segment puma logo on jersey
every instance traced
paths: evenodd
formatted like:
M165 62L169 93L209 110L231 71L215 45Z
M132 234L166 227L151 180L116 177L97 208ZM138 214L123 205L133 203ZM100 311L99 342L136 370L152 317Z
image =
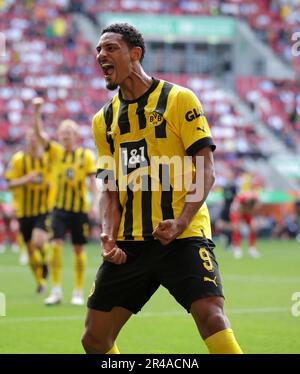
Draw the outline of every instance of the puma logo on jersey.
M217 288L216 276L215 275L214 279L212 279L208 277L205 276L203 279L205 280L203 281L206 281L214 283Z

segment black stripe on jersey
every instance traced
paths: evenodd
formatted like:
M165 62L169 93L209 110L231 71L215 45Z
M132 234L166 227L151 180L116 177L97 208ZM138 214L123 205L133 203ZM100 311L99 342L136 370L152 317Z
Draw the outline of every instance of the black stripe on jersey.
M112 137L110 133L113 120L113 114L112 99L110 102L105 105L103 109L104 117L107 129L106 134L106 139L110 146L110 150L113 155L114 153L114 145Z
M38 196L38 211L39 215L41 213L42 203L42 199L44 192L45 191L40 190ZM47 209L47 205L45 203L45 209Z
M77 189L78 195L78 197L79 195L81 200L80 203L80 211L84 210L83 209L83 205L84 201L81 193L82 189L82 183L81 181L79 186L78 184L78 191ZM86 154L86 149L82 149L82 151L80 159L80 168L83 168L84 166L84 162Z
M145 176L145 175L141 177L142 179L142 226L143 230L142 233L144 240L151 238L153 238L152 235L153 230L152 219L152 201L151 182L151 178L149 175Z
M138 102L138 106L136 112L137 116L138 114L139 124L139 129L144 129L146 126L146 118L144 108L147 104L148 99L149 95L142 97Z
M186 151L189 156L193 156L200 150L206 147L210 146L213 152L216 148L212 138L210 137L205 137L195 142L190 146L186 149Z
M162 188L161 201L161 205L163 220L170 219L174 219L174 214L172 206L173 194L173 189L170 183L170 180L169 165L164 165L160 164L159 167L159 177Z
M171 90L173 86L172 84L168 82L164 82L158 101L155 111L156 112L163 116L167 106L168 97ZM166 122L164 118L163 122L155 127L155 134L156 138L166 138Z
M61 175L60 174L60 179L61 187L59 190L61 204L60 202L59 206L60 204L59 208L63 208L65 203L66 196L67 184L65 180L64 182L65 176ZM67 158L68 153L65 149L64 154L62 161L64 163L65 163Z
M22 157L23 163L23 174L26 175L27 173L26 160L26 156L27 155L23 154L23 159Z
M65 163L66 161L67 156L67 152L65 149L64 154L62 162Z
M34 205L33 206L34 195L34 191L32 190L28 187L27 194L28 194L27 198L29 201L29 213L27 210L27 215L30 216L32 216ZM29 170L32 171L33 171L34 165L34 160L30 155L29 159L30 161L30 165ZM28 204L27 207L28 209Z
M133 234L132 236L133 230L133 185L131 182L127 187L127 198L125 215L124 224L124 231L123 235L125 238L125 240L133 240Z
M29 188L27 185L23 185L23 210L22 215L24 216L28 216L27 209L27 201L28 195L27 197Z
M155 126L155 137L158 138L164 138L168 137L166 135L166 120L164 119L162 123L159 125Z
M33 215L34 211L34 190L31 190L30 193L30 216L33 216L34 214Z
M64 209L67 211L69 211L71 208L72 207L68 208L68 201L69 201L68 197L72 195L71 194L73 190L73 186L66 183L66 190L64 200Z
M81 194L79 194L80 203L79 206L79 212L82 212L83 208L83 204L84 202L83 198ZM82 189L82 181L80 181L78 185L78 191L80 192Z
M125 134L130 132L130 124L128 114L128 103L126 103L122 101L120 101L120 104L118 116L118 124L120 131L120 135Z
M22 216L25 216L26 206L26 201L27 189L27 185L23 185L22 189L23 195L23 203L22 212ZM25 175L27 174L25 154L23 154L23 175Z
M65 206L66 200L67 186L67 182L65 181L62 182L63 186L61 192L62 196L61 201L61 208L64 208Z
M160 95L158 101L155 111L163 115L165 111L167 106L167 102L169 94L173 86L172 84L168 82L164 82Z
M47 185L46 190L46 197L45 208L47 214L49 211L49 198L50 190L49 185Z
M48 197L49 187L48 184L45 190L42 195L41 205L42 203L43 205L46 209L47 212L48 210ZM41 209L38 210L40 211L38 212L43 213L45 212L41 212Z
M57 187L58 185L56 197L57 198L56 201L55 206L59 208L61 208L62 204L60 203L61 201L61 195L63 190L62 185L62 175L60 174L59 173L58 178Z
M40 188L40 191L38 193L38 213L42 212L41 211L42 205L42 198L43 192ZM42 158L39 158L38 160L40 168L42 169L44 165L43 166L43 162ZM44 183L44 180L41 180L41 183ZM44 178L43 174L42 177L43 178ZM47 206L44 207L47 208Z
M76 186L72 188L71 197L71 201L70 210L73 211L74 211L75 194L75 191L78 187L79 189L78 185L78 183Z
M80 162L80 168L83 168L84 166L84 162L86 153L86 149L81 149Z
M78 183L72 188L71 197L71 202L70 209L71 211L75 211L75 203L78 198L79 200L79 194L81 186L80 183ZM78 155L79 163L79 168L82 169L84 163L83 163L85 152L85 150L84 149L80 149L80 154ZM73 166L75 162L75 156L73 159Z

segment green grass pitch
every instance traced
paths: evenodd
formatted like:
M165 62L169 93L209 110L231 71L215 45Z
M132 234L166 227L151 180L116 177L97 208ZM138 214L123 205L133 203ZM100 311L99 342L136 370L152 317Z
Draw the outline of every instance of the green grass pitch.
M292 294L300 291L300 243L285 241L262 241L258 246L263 255L261 259L255 260L248 257L245 251L242 260L233 259L231 253L224 251L219 244L215 250L221 271L226 299L226 311L242 349L247 353L300 353L300 318L292 315L291 310L293 303ZM18 255L8 251L0 256L0 291L6 295L7 307L7 317L0 317L0 353L84 353L79 340L83 330L85 314L85 307L78 307L70 305L73 276L71 247L67 245L64 250L64 264L63 279L64 303L59 306L49 307L43 305L43 296L39 296L34 293L35 285L28 267L18 265ZM121 353L207 353L206 348L199 336L192 319L172 298L165 289L160 288L140 314L131 318L118 338L118 345ZM88 249L88 264L86 288L85 292L87 297L101 259L97 245L89 244Z

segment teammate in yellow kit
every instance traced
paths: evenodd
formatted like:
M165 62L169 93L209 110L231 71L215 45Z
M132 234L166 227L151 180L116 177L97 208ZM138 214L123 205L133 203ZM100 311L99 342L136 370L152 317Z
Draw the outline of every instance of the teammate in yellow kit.
M88 189L90 189L92 196L92 204L91 215L95 215L97 210L95 202L97 193L95 182L95 177L96 167L93 155L90 149L76 146L79 133L78 125L73 120L66 120L61 123L58 129L58 135L60 144L50 140L46 133L42 129L41 119L37 118L35 125L36 134L43 145L53 157L56 161L54 169L55 173L53 176L56 180L56 187L55 202L52 217L52 246L53 250L51 264L51 274L53 286L49 297L45 299L45 304L52 305L60 303L63 297L61 285L62 253L63 242L65 238L67 230L71 232L74 254L74 267L75 273L74 288L71 300L71 303L75 305L84 305L83 291L84 279L86 265L86 254L84 245L87 241L89 233L89 226L88 213L90 209L88 201ZM36 100L42 101L39 97Z
M28 251L30 265L37 281L37 292L42 293L45 289L45 279L48 273L45 249L48 240L49 218L49 214L51 209L48 203L49 193L52 187L52 182L49 176L49 171L53 162L52 155L40 145L33 128L29 128L26 133L26 147L25 151L20 151L14 154L6 172L6 177L10 189L13 190L16 207L16 214L20 225L20 229ZM39 115L40 106L35 104L35 116Z
M205 200L214 182L213 152L215 147L202 107L198 99L190 90L165 81L152 78L145 73L141 65L145 50L143 37L135 28L127 24L114 24L103 29L97 49L97 60L102 69L108 89L113 90L119 87L119 92L94 116L93 131L99 158L98 176L104 180L105 185L100 199L102 228L101 237L104 261L99 270L89 299L85 330L82 341L86 353L118 353L115 341L121 329L133 313L138 313L160 285L164 286L186 310L192 314L201 335L211 353L242 353L223 310L223 293L211 235L209 215ZM192 176L198 183L181 186L179 182ZM186 169L180 167L190 160L188 156L192 157L194 165ZM202 185L202 194L197 188Z

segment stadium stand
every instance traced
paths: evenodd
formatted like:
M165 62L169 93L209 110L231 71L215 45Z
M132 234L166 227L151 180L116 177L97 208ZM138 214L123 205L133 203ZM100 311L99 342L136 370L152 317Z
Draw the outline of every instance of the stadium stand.
M0 112L1 128L0 159L5 166L13 153L20 147L26 127L31 123L30 101L37 94L45 97L46 103L43 109L44 121L49 133L54 136L58 123L65 118L69 117L79 122L84 146L94 148L91 137L90 126L91 115L107 100L108 94L95 62L93 47L78 30L68 10L77 11L82 9L86 3L78 1L45 3L40 1L34 7L30 2L21 3L11 0L1 11L1 28L7 35L7 54L1 66L1 75L2 87L0 95ZM218 144L217 152L230 158L230 162L241 155L260 156L263 139L257 134L252 124L247 122L238 111L223 89L210 78L204 76L170 75L158 74L163 78L191 88L198 94L203 104L215 138ZM133 9L140 11L142 6L150 2L96 2L90 1L88 9L84 10L90 14L101 11L101 6L113 10L130 10L134 4L140 4ZM183 2L176 7L176 2L158 2L159 6L169 7L173 13L188 11L189 7L185 10ZM1 170L0 187L4 190L3 170ZM155 2L151 2L153 9L155 8Z
M272 80L264 78L258 78L253 77L249 78L239 78L237 81L237 90L243 99L247 101L252 108L257 111L261 119L272 131L277 136L282 140L287 147L299 153L300 151L300 96L299 83L294 81L282 80Z
M290 45L291 35L299 30L300 18L300 5L298 1L294 0L231 0L210 0L205 2L192 0L170 0L162 2L158 1L120 0L109 1L109 0L98 2L95 0L85 4L81 1L72 1L77 5L77 9L85 10L89 15L106 11L114 12L140 12L181 15L183 14L204 15L227 15L242 19L248 22L251 27L259 37L263 41L272 47L272 49L286 61L290 63L299 71L300 67L299 59L292 55Z
M0 62L0 78L1 82L0 103L0 190L5 191L7 187L2 173L12 154L21 147L26 127L31 124L31 99L36 95L44 96L46 103L43 108L43 118L50 135L55 137L56 129L60 121L68 117L79 122L83 146L94 149L90 128L92 114L96 112L109 97L94 57L94 47L79 28L72 15L81 11L94 26L98 22L95 15L103 11L118 12L132 12L207 15L223 14L247 20L252 27L260 32L258 25L262 26L261 16L268 13L279 19L282 5L280 1L208 1L204 3L196 1L137 1L133 0L95 1L91 0L87 2L81 0L44 2L20 2L9 0L0 5L0 28L5 31L7 39L7 54ZM197 94L202 102L217 145L216 153L218 178L216 188L222 185L225 177L222 171L229 167L234 168L238 178L247 170L249 161L266 158L270 149L265 146L270 139L267 133L258 132L254 119L246 115L216 80L206 75L152 73L156 76L189 87ZM299 91L296 81L283 81L252 77L241 77L236 82L236 89L243 100L259 111L259 118L290 150L296 150L299 145ZM256 174L262 185L274 180L263 170L256 170ZM265 40L274 49L275 44ZM266 22L264 32L268 34ZM255 167L250 171L254 173ZM284 22L289 22L287 17Z

